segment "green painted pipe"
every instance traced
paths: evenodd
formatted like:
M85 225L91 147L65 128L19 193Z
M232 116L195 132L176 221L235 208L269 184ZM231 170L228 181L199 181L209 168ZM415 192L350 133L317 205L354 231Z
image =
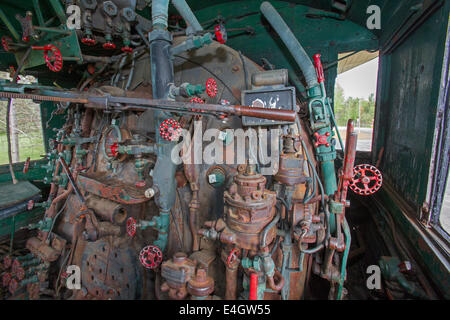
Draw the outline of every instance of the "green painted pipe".
M268 1L261 3L260 9L264 16L275 30L294 58L301 70L305 78L308 88L316 87L318 84L316 72L311 60L306 52L290 29L283 19L273 6Z
M341 268L341 278L339 283L339 287L337 296L337 300L341 300L342 296L343 286L345 281L346 273L346 268L351 242L351 234L349 226L347 221L345 217L344 218L343 229L346 240L345 246L346 245L344 252L343 257Z

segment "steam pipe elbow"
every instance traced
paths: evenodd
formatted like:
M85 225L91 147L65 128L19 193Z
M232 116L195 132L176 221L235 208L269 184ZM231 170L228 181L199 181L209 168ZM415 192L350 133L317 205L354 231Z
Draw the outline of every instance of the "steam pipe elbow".
M306 52L283 19L273 6L268 2L266 1L261 4L260 9L262 13L280 37L298 64L305 78L307 85L307 89L318 86L318 84L316 72L311 60Z
M187 25L191 27L194 34L195 33L201 31L203 31L203 29L199 22L195 16L191 9L185 0L172 0L172 3L183 18L186 21Z

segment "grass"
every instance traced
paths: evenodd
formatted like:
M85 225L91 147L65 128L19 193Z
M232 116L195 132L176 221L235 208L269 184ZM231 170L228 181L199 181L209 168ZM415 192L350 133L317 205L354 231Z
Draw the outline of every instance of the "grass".
M41 155L45 153L45 150L42 135L40 132L28 132L28 137L22 134L19 135L19 150L20 162L25 161L29 156L33 160L41 159ZM7 142L6 133L2 133L4 134L0 134L0 165L7 164L8 162L8 149Z

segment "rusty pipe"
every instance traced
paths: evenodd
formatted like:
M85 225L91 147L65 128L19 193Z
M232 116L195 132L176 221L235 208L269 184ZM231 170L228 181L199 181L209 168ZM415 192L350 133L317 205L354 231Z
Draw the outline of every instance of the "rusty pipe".
M236 300L237 298L237 283L238 269L237 267L233 268L226 266L226 283L225 296L225 300Z
M281 290L284 286L285 282L284 278L279 271L275 268L274 274L271 276L267 276L267 283L269 288L275 291L281 291ZM279 280L275 281L275 279L276 278Z

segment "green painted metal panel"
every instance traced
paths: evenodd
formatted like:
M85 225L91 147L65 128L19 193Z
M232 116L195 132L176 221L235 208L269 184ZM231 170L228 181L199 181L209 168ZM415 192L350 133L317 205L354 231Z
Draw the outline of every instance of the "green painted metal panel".
M374 156L384 147L384 155L381 167L385 178L389 180L398 192L418 210L421 206L425 199L432 148L439 91L447 27L449 16L448 4L434 13L429 19L390 54L381 57L381 69L377 102L377 114L376 118Z

